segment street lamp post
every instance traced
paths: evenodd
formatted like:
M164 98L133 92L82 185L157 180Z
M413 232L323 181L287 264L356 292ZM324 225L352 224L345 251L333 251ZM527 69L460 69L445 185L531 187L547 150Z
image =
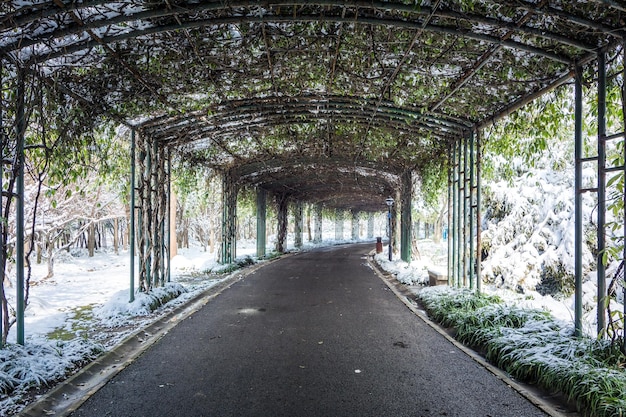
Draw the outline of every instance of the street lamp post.
M385 201L388 207L388 214L389 236L389 247L388 252L389 261L392 261L392 218L391 209L394 203L394 202L393 198L389 197L385 200Z

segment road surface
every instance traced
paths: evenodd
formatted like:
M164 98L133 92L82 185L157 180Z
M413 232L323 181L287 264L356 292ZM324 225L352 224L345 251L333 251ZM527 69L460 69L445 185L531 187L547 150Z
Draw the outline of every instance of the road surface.
M457 416L530 417L547 415L461 351L411 312L370 268L365 258L372 245L354 245L313 251L285 258L265 266L233 285L173 329L84 403L72 417L249 416L408 417Z

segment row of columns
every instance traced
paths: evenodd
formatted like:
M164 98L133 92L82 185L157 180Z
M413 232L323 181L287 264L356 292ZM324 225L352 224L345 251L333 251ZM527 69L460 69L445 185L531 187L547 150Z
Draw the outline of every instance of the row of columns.
M232 228L236 221L234 214L236 210L236 195L235 198L228 199L224 196L224 203L223 214L224 218L223 227L222 262L229 263L236 259L235 246L235 234ZM257 257L266 257L267 213L267 191L262 188L257 188L256 194L257 230ZM276 196L278 228L276 250L283 253L286 249L286 243L289 200L287 196ZM294 201L293 205L294 231L294 245L297 249L303 246L304 220L302 202ZM318 243L322 241L322 206L317 204L313 206L314 229L313 242ZM335 216L335 240L343 240L344 232L344 212L336 209ZM356 211L351 211L351 237L356 240L359 236L359 227L360 213ZM367 237L373 239L374 231L374 217L369 215L367 225ZM224 195L231 192L224 190Z
M574 320L576 336L582 336L583 296L583 248L585 244L582 193L596 193L598 202L596 226L597 310L597 333L603 336L607 329L607 304L606 268L607 246L606 238L607 188L607 173L622 172L626 178L626 164L618 165L607 165L607 143L616 140L626 141L626 132L608 133L606 120L607 102L607 76L606 51L602 51L598 54L597 65L597 155L589 157L583 157L583 98L582 67L576 67L574 95L575 125L574 137L575 143L575 269ZM448 194L449 213L448 222L449 228L448 251L448 281L450 286L467 287L481 291L481 219L480 215L481 197L481 155L480 130L466 132L465 136L451 145L449 149ZM597 175L597 183L595 187L583 188L583 165L588 163L595 164ZM622 85L622 107L626 107L626 84ZM626 207L626 192L621 188L621 197ZM626 244L621 243L623 247L622 260L626 258ZM622 146L623 152L622 159L626 162L626 146ZM623 229L622 242L626 242L626 226ZM626 42L622 51L626 63ZM626 80L626 66L621 75ZM623 224L626 225L626 214L624 213ZM624 317L626 317L626 303L624 303ZM622 350L626 351L626 340Z
M130 225L131 229L130 250L131 263L130 280L130 301L134 301L135 283L135 255L139 259L137 288L143 292L148 292L155 287L163 286L170 281L171 271L171 245L172 241L171 184L170 179L171 163L170 150L132 130L131 135L131 212Z
M480 233L481 228L480 207L481 192L480 181L480 162L481 157L480 136L471 132L467 132L463 139L455 142L449 147L448 196L448 223L449 227L448 250L448 282L450 286L467 287L480 291L481 287L480 271L481 267L480 246L481 248Z
M622 165L614 164L607 164L607 143L618 140L626 141L626 83L622 82L621 96L622 102L623 131L615 133L607 133L607 75L606 50L598 52L597 67L597 152L595 156L584 157L583 120L583 96L582 67L576 67L574 99L575 113L575 270L575 331L577 336L582 336L582 294L583 274L582 261L584 240L583 227L583 210L582 193L596 193L598 203L596 225L597 248L596 253L597 277L597 333L603 336L607 330L607 307L609 303L606 282L606 260L608 247L606 242L607 184L606 173L622 173L626 178L626 146L622 145ZM583 187L583 164L596 164L597 182L596 187L587 188ZM626 213L623 212L621 241L622 249L622 264L626 258ZM626 38L622 50L622 80L626 80ZM626 208L626 192L621 188L621 197ZM623 317L626 317L626 302L624 302ZM626 353L626 337L622 349ZM626 285L624 285L624 300L626 300Z

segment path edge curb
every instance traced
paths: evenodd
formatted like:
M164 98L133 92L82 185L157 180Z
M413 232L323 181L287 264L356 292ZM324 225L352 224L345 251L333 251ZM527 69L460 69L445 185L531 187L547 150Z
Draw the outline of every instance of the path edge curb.
M476 352L470 348L462 344L447 333L440 325L433 321L428 317L427 312L421 309L408 298L415 295L401 283L395 279L395 276L383 270L378 263L374 262L374 251L369 253L368 262L377 275L398 298L418 317L430 327L445 338L456 347L462 351L480 365L521 395L546 414L552 417L570 417L579 416L579 413L563 413L550 404L535 395L519 383L511 378L507 373L490 363Z
M91 396L134 361L178 324L198 311L213 299L233 285L267 265L284 258L298 254L300 252L290 252L235 272L216 285L200 293L185 303L169 312L162 315L146 326L140 327L105 353L68 378L60 382L36 400L17 413L13 417L36 417L45 416L66 417L75 411Z

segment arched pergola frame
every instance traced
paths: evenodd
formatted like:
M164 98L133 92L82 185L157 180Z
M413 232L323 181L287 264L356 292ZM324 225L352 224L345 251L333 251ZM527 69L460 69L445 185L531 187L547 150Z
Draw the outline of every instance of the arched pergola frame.
M167 250L164 227L170 159L177 157L224 172L224 241L232 240L237 186L258 187L260 203L266 193L326 207L363 212L384 211L384 198L394 196L400 209L402 257L410 261L410 206L413 178L448 169L451 235L450 283L480 287L480 265L474 264L480 243L480 130L550 90L574 79L578 90L581 70L597 64L599 92L605 91L605 53L624 47L626 7L612 0L594 0L587 2L514 0L470 2L332 1L184 1L100 0L31 2L9 0L0 5L0 63L2 83L10 78L16 100L0 102L3 142L16 142L13 160L19 186L24 134L25 79L32 79L54 92L62 105L80 107L88 117L103 117L130 127L137 140L138 183L132 180L140 201L131 203L139 219L142 273L154 272L161 283L167 275L164 263L156 259ZM599 144L625 135L603 131L602 97L599 104ZM18 305L18 341L23 342L23 307ZM236 256L232 242L222 249L225 262ZM606 169L600 149L597 158L601 182ZM598 302L606 300L600 272ZM577 296L581 295L581 269L577 266ZM24 283L18 266L18 301ZM580 300L578 296L576 326L580 333ZM23 201L23 186L17 188L16 201ZM577 122L582 119L576 94ZM588 191L576 186L577 205L580 193ZM576 171L585 160L578 154ZM577 123L577 146L582 135ZM603 184L596 189L602 201ZM604 231L599 224L599 244ZM583 242L577 233L577 249Z

